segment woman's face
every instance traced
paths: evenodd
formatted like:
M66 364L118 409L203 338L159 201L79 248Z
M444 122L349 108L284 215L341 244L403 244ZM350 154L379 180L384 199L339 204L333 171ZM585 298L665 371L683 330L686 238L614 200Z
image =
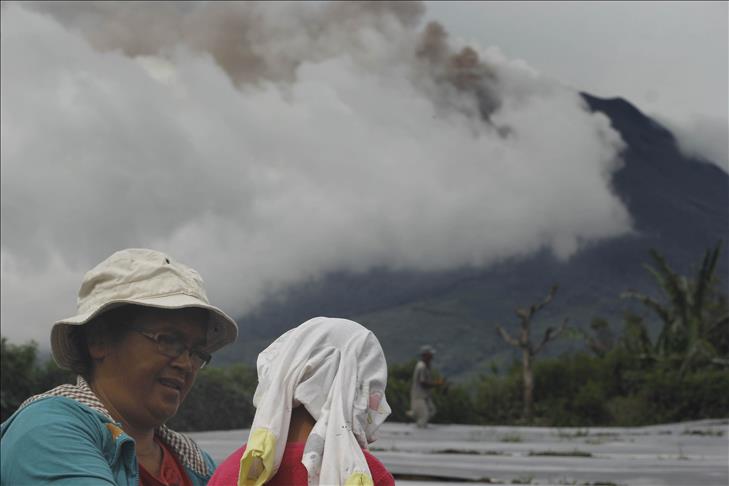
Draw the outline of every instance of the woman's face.
M137 314L128 325L129 329L118 342L105 344L103 357L98 363L94 371L94 387L107 406L111 406L110 413L133 426L143 428L157 427L173 416L191 388L198 370L191 361L189 350L199 350L206 342L206 322L207 312L199 309L159 310L155 309ZM189 349L176 358L170 357L160 352L157 344L149 335L158 336L158 333L175 336ZM92 345L92 357L95 352Z

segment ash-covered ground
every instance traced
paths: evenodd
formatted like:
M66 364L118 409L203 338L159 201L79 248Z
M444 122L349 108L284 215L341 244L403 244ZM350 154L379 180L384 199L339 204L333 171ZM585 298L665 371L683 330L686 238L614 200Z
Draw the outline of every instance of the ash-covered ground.
M417 429L412 424L386 423L381 427L378 440L371 445L371 450L395 476L398 484L413 486L451 485L461 483L476 484L607 485L675 486L726 486L729 482L729 419L720 419L630 428L600 427L573 428L445 425L432 425L425 429ZM194 432L192 437L219 462L247 439L249 430Z

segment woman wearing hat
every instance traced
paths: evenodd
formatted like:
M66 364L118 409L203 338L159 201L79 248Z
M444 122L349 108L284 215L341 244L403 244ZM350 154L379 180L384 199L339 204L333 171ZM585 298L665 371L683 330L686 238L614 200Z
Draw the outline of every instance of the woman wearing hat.
M86 274L79 293L77 315L55 323L51 333L52 354L59 366L75 371L79 376L76 385L63 385L28 399L2 426L0 482L4 485L28 484L109 485L167 485L194 486L206 484L215 467L212 459L188 438L167 428L164 423L173 416L189 391L199 370L210 361L210 353L235 340L238 331L235 322L208 302L201 277L196 271L171 259L163 253L142 249L129 249L115 253Z

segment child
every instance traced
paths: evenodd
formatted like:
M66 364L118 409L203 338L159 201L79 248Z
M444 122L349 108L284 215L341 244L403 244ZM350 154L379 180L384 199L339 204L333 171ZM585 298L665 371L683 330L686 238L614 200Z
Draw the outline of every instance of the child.
M220 465L209 482L209 486L308 485L394 486L394 479L379 461L366 450L368 443L374 441L374 433L391 411L385 398L387 368L383 350L373 333L355 322L343 319L317 317L283 334L259 355L257 363L259 383L252 401L257 409L247 444L234 452Z

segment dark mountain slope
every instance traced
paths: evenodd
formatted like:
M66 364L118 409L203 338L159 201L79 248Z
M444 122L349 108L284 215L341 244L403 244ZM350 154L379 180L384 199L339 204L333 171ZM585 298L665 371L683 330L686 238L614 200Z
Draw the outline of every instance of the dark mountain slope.
M648 262L650 248L658 248L680 272L688 272L696 265L706 249L729 236L729 176L716 166L684 157L679 151L673 134L622 99L602 99L582 94L590 109L604 113L627 144L624 167L614 175L613 186L634 219L634 234L589 245L566 262L558 261L545 251L526 259L504 262L487 269L468 268L436 273L395 272L379 269L360 275L338 273L289 289L276 299L268 302L256 313L239 320L241 331L238 342L221 353L216 362L245 361L253 364L258 352L283 331L313 316L322 315L350 317L368 326L378 335L390 362L399 362L412 358L421 344L430 343L438 347L437 365L449 375L464 377L488 368L490 360L510 359L512 352L495 334L495 323L514 326L513 309L542 299L552 283L559 282L560 290L554 301L534 323L537 331L568 316L573 325L585 327L595 315L608 318L617 332L620 328L622 314L631 304L618 298L619 292L631 288L654 293L656 288L641 264ZM553 353L581 344L563 339L550 348ZM725 251L720 273L725 283L729 281L729 270Z

